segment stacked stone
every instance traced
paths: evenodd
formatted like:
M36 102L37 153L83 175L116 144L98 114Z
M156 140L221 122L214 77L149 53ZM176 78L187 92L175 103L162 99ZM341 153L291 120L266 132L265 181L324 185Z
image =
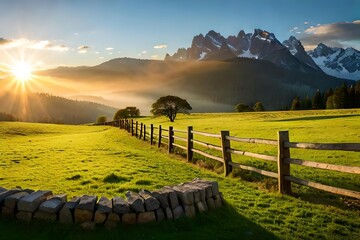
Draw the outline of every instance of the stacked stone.
M223 203L222 195L219 191L217 182L198 179L174 186L166 186L159 190L153 191L142 190L138 193L132 192L127 192L125 200L119 196L109 199L103 196L98 200L97 196L84 195L80 197L75 197L67 201L67 195L63 194L59 195L52 195L52 191L37 191L17 189L6 190L0 187L0 210L2 215L13 216L26 221L37 219L53 222L58 220L62 223L76 223L88 228L92 228L97 224L102 224L108 228L113 228L120 224L130 225L131 224L140 224L158 221L163 221L164 219L175 220L183 216L194 217L197 212L203 212L221 207Z

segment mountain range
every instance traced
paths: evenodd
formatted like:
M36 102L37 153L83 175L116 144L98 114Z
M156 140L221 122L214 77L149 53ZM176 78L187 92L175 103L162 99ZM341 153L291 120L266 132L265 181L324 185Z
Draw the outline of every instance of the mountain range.
M196 60L203 61L221 61L236 58L249 58L265 60L274 63L276 66L290 70L306 73L312 73L322 71L329 75L341 78L356 80L360 80L360 52L352 48L343 49L341 48L332 48L320 43L314 50L306 52L301 42L293 36L281 43L273 33L259 29L255 29L253 33L246 33L242 30L235 36L229 36L226 38L219 33L212 30L208 32L205 36L201 34L194 37L190 48L181 48L172 56L168 54L165 56L165 60L182 61Z

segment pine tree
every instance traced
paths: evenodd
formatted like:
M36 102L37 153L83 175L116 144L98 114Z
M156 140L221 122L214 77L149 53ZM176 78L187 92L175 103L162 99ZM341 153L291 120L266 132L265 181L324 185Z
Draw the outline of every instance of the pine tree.
M318 89L312 99L312 109L322 109L324 108L324 104L323 100L324 98L319 89Z
M352 85L351 85L348 91L349 104L348 107L351 108L356 108L356 100L355 87Z
M301 105L300 103L300 99L299 97L295 97L292 102L291 110L300 110Z

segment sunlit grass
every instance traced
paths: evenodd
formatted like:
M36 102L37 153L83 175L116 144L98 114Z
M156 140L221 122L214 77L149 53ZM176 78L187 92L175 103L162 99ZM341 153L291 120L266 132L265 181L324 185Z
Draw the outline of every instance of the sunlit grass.
M253 175L239 174L245 179L254 182L244 181L236 177L227 177L186 162L181 156L167 154L165 150L129 136L127 132L112 127L100 126L96 127L22 123L1 123L0 124L0 185L7 188L18 186L35 189L50 189L57 193L67 193L69 197L84 194L92 194L108 196L123 195L127 190L136 191L143 189L156 189L166 185L176 184L199 177L218 181L225 198L229 203L228 207L208 214L198 216L195 220L183 220L127 229L108 231L100 229L89 235L76 228L54 225L21 225L22 231L13 231L20 225L0 219L0 240L11 233L18 238L46 239L51 234L56 239L79 239L85 237L89 239L111 239L115 236L124 239L182 239L186 238L209 239L271 239L275 238L288 239L356 239L360 237L360 217L358 208L346 205L341 197L322 193L305 188L295 189L301 198L279 195L276 191L276 182ZM230 130L232 136L257 137L276 139L276 130L289 129L291 140L298 141L342 142L360 142L359 120L360 110L343 111L274 113L224 114L195 114L188 116L181 116L175 120L174 128L185 129L190 124L197 130L217 133L223 129ZM358 165L359 157L344 153L343 157L323 158L322 153L305 153L304 159L329 161L349 165ZM311 175L311 169L307 172L293 168L293 173L303 177L319 178L320 181L335 181L331 175L323 174ZM140 121L168 126L168 121L164 118L144 118ZM341 176L338 182L347 182L354 188L358 188L358 180ZM283 121L281 120L315 116L320 116L319 120L301 120ZM254 151L267 151L271 154L272 149L265 149L261 147L249 148ZM273 168L260 161L254 165L262 165L266 168ZM253 159L246 159L249 163ZM340 115L344 117L333 118Z

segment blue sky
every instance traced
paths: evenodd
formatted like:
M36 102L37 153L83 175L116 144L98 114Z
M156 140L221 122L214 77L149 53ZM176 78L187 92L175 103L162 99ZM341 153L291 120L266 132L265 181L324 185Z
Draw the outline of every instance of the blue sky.
M173 54L179 47L190 47L193 36L201 33L205 34L210 30L215 30L224 36L235 35L242 29L246 32L253 32L254 28L258 28L273 32L280 41L287 39L291 34L303 40L305 46L311 47L321 41L334 46L353 47L360 50L360 0L304 0L298 1L286 0L254 0L250 1L236 0L178 0L63 0L0 0L0 7L0 63L8 63L10 58L29 58L40 66L73 65L95 65L110 59L118 57L125 57L163 59L167 52Z

